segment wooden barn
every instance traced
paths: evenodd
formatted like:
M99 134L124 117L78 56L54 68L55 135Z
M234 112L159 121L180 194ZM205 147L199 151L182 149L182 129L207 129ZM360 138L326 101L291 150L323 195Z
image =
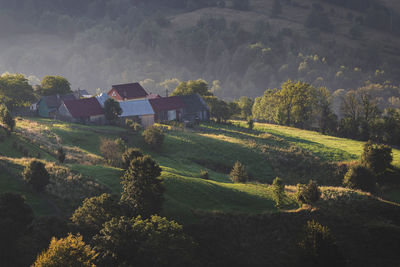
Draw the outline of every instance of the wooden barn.
M208 106L200 95L196 94L191 95L179 96L180 100L184 103L183 115L182 117L183 121L193 122L202 121L206 121L210 119L210 110Z
M176 120L181 122L184 105L184 104L178 96L173 96L171 97L149 99L149 101L155 113L155 121L158 122L163 122Z
M142 86L138 83L130 83L126 84L112 85L112 89L108 92L108 96L120 102L122 101L146 99L148 95L148 94Z
M60 106L59 111L59 115L61 119L67 120L72 122L87 123L94 123L101 124L105 123L105 117L103 109L95 97L90 98L85 98L76 100L64 101L62 105Z
M125 123L126 119L130 119L141 124L144 128L146 128L154 124L154 117L155 113L148 99L143 99L145 100L137 100L120 102L120 106L123 112L120 116L122 124L123 123Z

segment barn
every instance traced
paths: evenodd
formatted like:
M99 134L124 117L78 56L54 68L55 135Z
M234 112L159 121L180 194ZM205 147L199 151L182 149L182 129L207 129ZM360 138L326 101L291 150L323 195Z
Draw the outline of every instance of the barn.
M163 122L176 120L181 122L184 105L184 104L178 96L173 96L171 97L157 98L153 99L149 99L149 101L155 113L155 121L158 122Z
M138 83L128 83L126 84L112 85L112 89L108 92L108 96L119 102L122 101L133 100L146 99L148 95L148 94L142 86Z
M148 99L143 99L145 100L136 100L120 102L120 106L122 110L122 114L120 115L121 121L121 123L125 123L127 119L131 119L132 121L140 123L144 128L146 128L154 124L154 117L155 113Z
M85 98L76 100L64 101L62 105L60 106L59 111L59 115L61 119L68 120L72 122L86 123L90 122L94 123L103 124L105 120L104 112L101 106L95 97L90 98Z

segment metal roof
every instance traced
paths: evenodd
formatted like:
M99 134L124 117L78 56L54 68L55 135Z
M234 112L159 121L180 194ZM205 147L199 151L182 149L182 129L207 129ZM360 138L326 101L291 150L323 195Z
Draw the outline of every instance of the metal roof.
M148 115L154 115L155 113L148 99L143 99L145 100L135 100L119 102L121 108L123 112L122 111L121 117L135 116Z
M104 104L106 100L110 98L106 93L101 93L100 95L96 96L96 98L101 106L104 108Z

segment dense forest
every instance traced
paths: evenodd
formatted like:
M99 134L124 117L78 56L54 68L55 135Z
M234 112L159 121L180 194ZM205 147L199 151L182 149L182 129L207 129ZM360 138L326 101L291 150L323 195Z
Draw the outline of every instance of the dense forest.
M305 1L284 0L255 1L180 0L172 1L96 0L84 1L38 1L32 0L4 1L0 2L1 12L0 72L20 72L28 76L31 84L39 84L41 77L48 74L59 74L71 81L72 87L86 89L94 93L98 87L105 91L113 84L136 81L142 81L143 86L150 91L164 95L175 88L179 81L202 78L209 82L215 95L231 100L243 96L258 97L268 88L278 87L288 79L305 81L315 86L326 86L332 93L339 89L349 90L364 86L367 81L376 84L398 85L399 57L397 50L400 30L400 17L396 10L377 1L341 1L337 0Z

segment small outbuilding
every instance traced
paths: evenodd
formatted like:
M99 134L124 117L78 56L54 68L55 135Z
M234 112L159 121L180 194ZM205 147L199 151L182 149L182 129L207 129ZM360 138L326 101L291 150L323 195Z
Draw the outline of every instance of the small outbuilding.
M200 121L206 121L210 119L210 110L208 106L201 96L197 94L193 94L191 95L179 96L180 100L184 103L183 113L182 117L183 121L195 122Z
M48 118L56 116L58 112L59 107L62 105L63 101L67 101L76 100L76 98L73 94L69 94L61 95L57 94L57 95L44 96L37 102L36 106L31 108L36 108L39 116L41 117Z
M105 117L103 109L95 97L90 98L85 98L76 100L64 101L62 105L60 106L59 111L59 115L61 119L68 120L72 122L86 123L90 122L99 124L103 124L105 121Z
M120 106L122 110L122 114L120 115L121 123L125 123L126 119L130 119L135 122L137 122L146 128L154 124L154 117L155 113L148 99L138 100L126 101L120 102Z
M183 109L185 105L184 104L178 96L171 96L173 97L169 97L149 99L149 101L155 113L155 121L158 122L163 122L176 120L181 122Z

